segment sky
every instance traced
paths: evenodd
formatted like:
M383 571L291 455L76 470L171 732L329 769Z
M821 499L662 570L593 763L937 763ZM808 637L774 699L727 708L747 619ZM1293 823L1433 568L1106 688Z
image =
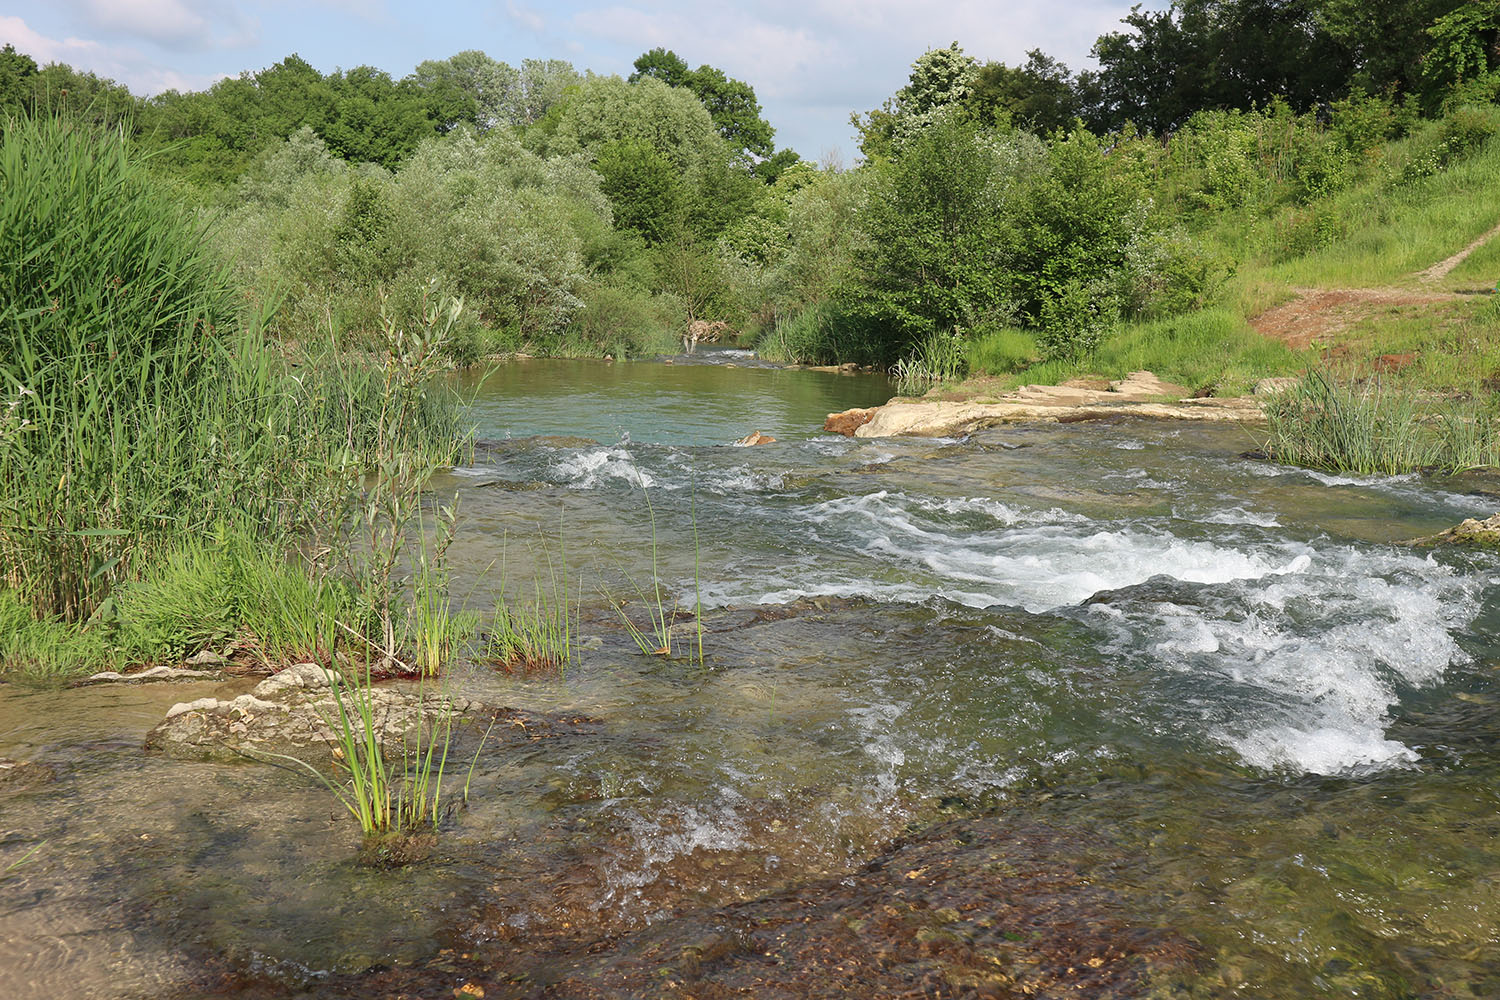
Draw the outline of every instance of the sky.
M1092 42L1128 13L1132 0L957 0L928 4L909 0L766 0L762 2L583 0L550 3L528 0L54 0L26 3L0 0L0 46L8 42L43 64L58 61L117 80L138 94L205 88L221 77L262 69L295 52L323 72L371 64L400 79L421 62L476 48L513 65L525 58L566 58L580 70L627 75L636 56L659 45L673 50L692 66L708 63L753 86L781 147L792 147L808 159L854 160L850 113L876 108L906 81L911 62L925 50L957 41L973 57L1018 65L1029 49L1040 48L1075 70L1086 67Z

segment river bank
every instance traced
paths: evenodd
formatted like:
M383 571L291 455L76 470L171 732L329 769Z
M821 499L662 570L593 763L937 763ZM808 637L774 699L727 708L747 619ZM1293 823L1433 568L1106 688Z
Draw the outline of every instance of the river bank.
M818 372L536 361L479 388L470 414L482 443L472 460L431 480L432 496L464 512L450 555L453 594L483 613L501 581L522 594L564 541L581 608L576 655L564 670L505 673L483 660L460 660L441 678L441 692L502 721L478 760L467 804L445 817L426 858L403 868L360 864L358 830L311 777L265 764L142 749L177 704L232 705L259 681L229 678L38 691L0 684L0 757L26 762L26 781L5 782L0 865L37 851L7 875L0 922L0 982L8 993L69 998L434 996L539 997L893 995L924 990L963 995L1234 997L1252 982L1271 996L1485 994L1500 978L1488 946L1500 929L1492 894L1500 717L1493 552L1396 546L1493 510L1496 486L1488 477L1335 476L1246 457L1255 436L1232 424L1128 420L1000 425L957 438L852 438L817 432L822 414L888 398L882 383ZM625 576L661 581L669 610L703 605L704 655L643 656L604 591L628 593ZM210 721L218 735L264 737L281 711L245 702ZM756 425L778 440L750 449L731 444Z

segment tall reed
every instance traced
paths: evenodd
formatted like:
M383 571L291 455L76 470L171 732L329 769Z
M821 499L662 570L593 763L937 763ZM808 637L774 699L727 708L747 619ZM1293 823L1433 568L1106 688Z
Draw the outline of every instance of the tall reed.
M1492 412L1477 404L1449 403L1439 413L1423 413L1411 393L1373 379L1361 382L1314 370L1291 388L1265 405L1270 430L1262 450L1276 461L1340 472L1371 475L1394 475L1417 471L1456 472L1500 463L1500 428Z

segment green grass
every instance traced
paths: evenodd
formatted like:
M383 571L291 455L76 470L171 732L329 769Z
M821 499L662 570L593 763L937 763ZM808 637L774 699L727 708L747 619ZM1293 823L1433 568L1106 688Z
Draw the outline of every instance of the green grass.
M1284 463L1358 474L1396 475L1416 471L1456 472L1500 463L1500 424L1491 410L1475 403L1451 403L1424 414L1413 393L1372 379L1364 382L1342 379L1324 370L1311 372L1292 389L1274 398L1266 407L1270 430L1262 449L1271 458Z
M366 838L406 834L425 827L436 829L445 814L444 801L452 805L451 792L445 785L455 725L452 703L443 697L436 720L428 720L424 687L418 686L416 725L400 736L399 746L389 746L385 712L378 703L368 665L364 676L345 677L337 670L326 671L331 685L333 708L323 719L333 733L334 753L342 778L332 778L301 759L284 755L271 755L308 771L324 785L355 820ZM489 734L487 730L475 752L463 784L462 799L466 802L474 770Z
M977 375L1003 375L1022 370L1032 365L1039 355L1035 332L1011 327L998 327L986 330L970 338L966 345L968 368L971 373Z
M572 659L579 611L576 603L570 604L570 596L566 547L560 531L555 560L550 549L544 542L530 600L518 600L508 593L508 534L502 552L499 589L481 655L509 670L566 669ZM581 587L573 591L574 600L580 596Z
M1388 147L1385 166L1365 183L1338 194L1322 206L1338 235L1328 245L1277 263L1252 262L1242 270L1241 282L1265 282L1284 287L1370 287L1402 281L1460 250L1500 222L1500 139L1492 139L1470 154L1457 159L1436 175L1396 186L1390 178L1432 141L1430 133L1441 125L1432 122L1421 134ZM1275 242L1315 208L1283 209L1261 229L1269 254L1279 250Z

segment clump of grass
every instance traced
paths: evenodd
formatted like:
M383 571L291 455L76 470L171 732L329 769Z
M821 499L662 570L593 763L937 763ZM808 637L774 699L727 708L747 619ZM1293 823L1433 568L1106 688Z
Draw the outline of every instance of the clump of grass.
M1493 413L1475 404L1450 404L1442 413L1430 415L1420 412L1412 395L1374 379L1362 382L1340 378L1326 371L1314 371L1265 406L1270 430L1262 450L1274 460L1290 464L1365 475L1395 475L1418 471L1456 472L1500 463L1500 427Z
M0 587L0 671L42 683L80 670L103 670L119 666L119 657L107 638L105 626L91 623L81 626L53 616L37 617L32 604L13 591Z
M580 608L577 603L570 605L568 573L565 543L559 533L557 560L545 544L542 549L546 571L537 573L533 581L533 594L530 601L513 601L507 593L506 552L502 552L499 590L483 655L508 669L534 670L555 669L563 672L571 662Z
M889 370L890 377L896 382L898 393L902 395L920 395L936 384L960 380L968 369L968 359L965 341L961 331L933 333L917 343L910 354L894 363Z
M966 352L969 371L978 374L1000 375L1018 371L1035 362L1040 355L1036 337L1033 332L1013 327L991 327L977 332L966 344Z
M604 596L620 617L628 633L644 655L672 657L674 623L680 615L680 609L665 596L660 567L660 556L657 520L649 491L642 480L642 490L646 504L650 529L650 580L645 587L630 572L621 570L634 593L636 602L646 609L647 621L643 624L637 622L626 609L626 604L604 585ZM691 515L695 557L694 580L696 604L693 614L696 643L696 657L701 664L703 657L703 635L701 589L701 550L696 517L696 487Z
M445 784L454 733L454 715L451 702L442 698L436 720L429 720L424 688L418 687L414 727L400 736L399 746L388 747L387 710L378 702L367 659L364 674L347 677L336 670L327 670L334 707L323 719L333 734L334 757L343 779L332 778L303 760L285 755L273 755L312 773L353 817L367 839L411 833L426 827L435 830L454 804ZM467 769L461 799L466 802L478 758L490 733L486 730Z
M200 223L151 177L120 134L99 132L61 116L8 121L0 137L0 332L0 585L31 604L36 621L90 622L119 584L142 577L186 539L232 524L271 551L284 550L325 529L342 532L360 494L360 474L401 453L407 469L451 461L462 440L450 400L429 386L421 359L439 346L421 331L396 345L408 378L397 381L322 357L293 374L260 335L272 307L243 316L228 276L214 264Z

